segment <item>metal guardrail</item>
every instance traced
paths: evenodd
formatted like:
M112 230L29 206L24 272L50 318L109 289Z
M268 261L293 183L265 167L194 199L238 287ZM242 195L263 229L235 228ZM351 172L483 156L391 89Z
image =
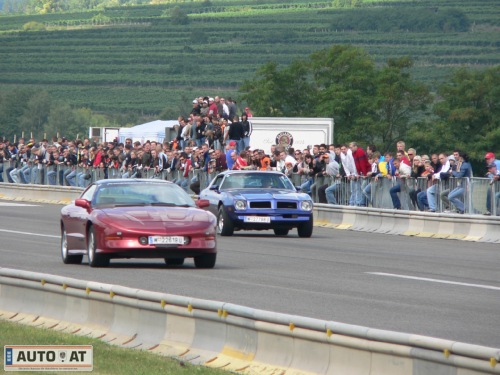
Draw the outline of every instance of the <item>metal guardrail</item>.
M361 194L356 205L385 209L395 208L391 196L391 189L399 185L400 191L396 193L403 210L428 210L428 191L432 186L436 212L456 212L461 211L448 197L456 188L462 188L457 197L458 201L463 203L463 212L470 214L490 214L494 216L500 215L500 180L493 183L487 178L450 178L446 181L438 180L433 186L427 178L408 178L402 179L394 177L389 179L360 178L357 182L361 190ZM142 178L149 179L154 178L172 181L183 187L189 193L197 193L190 188L193 182L198 181L200 189L206 188L216 174L197 169L191 171L184 177L184 171L176 171L164 170L158 173L151 169L146 168L130 170L123 170L114 168L72 167L61 165L56 166L36 165L28 164L12 172L13 163L6 161L4 165L4 181L32 184L55 185L81 187L87 187L91 182L103 179L126 178ZM315 203L330 203L347 206L352 205L352 195L353 181L346 178L318 177L306 183L310 177L294 173L290 177L295 186L302 186L307 193L311 186L310 193ZM331 187L331 195L332 201L324 200L329 198L325 191L326 187ZM427 204L422 206L421 201Z
M412 368L425 368L425 374L448 373L468 369L467 374L500 374L500 349L469 344L417 335L394 332L254 309L228 303L185 297L20 270L0 268L0 318L99 338L112 344L151 351L214 367L223 367L229 371L258 372L281 372L288 370L303 373L332 373L338 371L364 374L377 373L413 374Z

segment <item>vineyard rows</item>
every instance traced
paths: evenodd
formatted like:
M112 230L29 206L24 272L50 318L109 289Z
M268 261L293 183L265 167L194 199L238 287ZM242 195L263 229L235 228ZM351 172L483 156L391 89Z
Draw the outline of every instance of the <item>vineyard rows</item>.
M344 31L335 27L337 21L357 11L352 9L334 9L331 1L291 1L285 4L269 0L245 5L242 1L212 1L212 6L204 7L199 3L182 3L181 7L189 16L190 24L176 26L168 14L171 5L123 7L106 9L98 19L99 11L37 16L9 16L0 18L0 44L2 55L0 62L0 90L7 90L17 85L45 88L57 98L68 100L74 105L86 106L105 111L134 111L159 112L168 102L178 106L179 98L204 93L208 90L237 94L237 89L246 78L253 78L258 67L271 60L285 65L294 60L305 60L312 52L338 44L352 44L365 48L379 65L388 59L409 55L416 61L412 72L416 77L427 82L443 79L455 66L487 66L500 64L500 35L494 28L500 24L497 0L442 0L437 7L433 0L407 1L382 1L364 2L364 9L390 9L397 7L408 9L436 8L441 9L457 8L466 13L475 28L473 32L408 32ZM21 32L24 24L33 21L41 23L47 27L47 31Z

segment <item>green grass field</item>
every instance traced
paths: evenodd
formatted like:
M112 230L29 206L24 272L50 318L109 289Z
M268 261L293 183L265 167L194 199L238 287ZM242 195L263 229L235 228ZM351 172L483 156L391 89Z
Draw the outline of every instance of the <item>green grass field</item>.
M3 371L4 357L3 345L93 345L93 364L94 368L92 374L113 375L154 375L159 374L180 375L184 374L217 375L227 374L228 372L193 365L139 350L127 349L109 345L100 340L60 333L55 331L18 324L0 320L0 345L2 349L0 355L2 364L1 371ZM39 374L54 374L54 372L35 372ZM65 374L70 372L57 372L57 374Z

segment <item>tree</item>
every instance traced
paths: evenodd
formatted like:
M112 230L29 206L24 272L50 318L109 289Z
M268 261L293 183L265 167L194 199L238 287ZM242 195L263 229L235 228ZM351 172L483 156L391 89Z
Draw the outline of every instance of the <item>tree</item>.
M377 71L375 83L376 85L376 94L374 98L374 102L376 110L376 116L373 124L370 130L375 136L373 142L379 144L380 150L385 150L394 149L395 144L398 140L406 138L408 134L431 102L432 98L428 87L422 83L413 80L407 70L412 67L413 63L409 56L397 59L390 59L385 67Z
M47 91L40 91L32 95L28 101L22 115L18 119L19 128L26 132L33 133L38 140L42 135L43 129L51 109L51 100Z
M172 24L177 25L186 25L189 23L189 19L187 13L178 6L177 6L172 9L170 16Z
M316 52L311 55L312 72L315 82L318 95L315 101L316 116L335 118L336 130L335 139L339 142L347 142L355 140L370 142L373 137L370 129L374 121L375 110L373 98L375 93L375 65L370 56L363 49L347 45L337 45L327 49Z
M312 116L314 113L314 108L312 104L315 97L315 92L314 85L310 77L310 73L307 62L296 61L279 71L278 64L274 62L270 62L259 68L254 79L244 81L240 91L244 93L242 96L242 100L247 102L259 116L280 116L293 117Z
M471 157L483 159L484 150L496 150L500 141L500 65L481 71L476 71L465 69L460 69L454 73L450 80L441 85L438 90L441 99L435 106L434 112L439 118L442 124L441 128L448 133L456 147L466 150Z

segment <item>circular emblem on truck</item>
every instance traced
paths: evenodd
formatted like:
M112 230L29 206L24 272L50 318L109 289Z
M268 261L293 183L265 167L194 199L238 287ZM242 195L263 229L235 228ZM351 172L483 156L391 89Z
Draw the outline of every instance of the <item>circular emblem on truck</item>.
M276 137L276 144L279 146L283 146L286 148L288 148L292 146L293 144L293 135L288 132L280 132Z

